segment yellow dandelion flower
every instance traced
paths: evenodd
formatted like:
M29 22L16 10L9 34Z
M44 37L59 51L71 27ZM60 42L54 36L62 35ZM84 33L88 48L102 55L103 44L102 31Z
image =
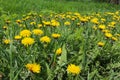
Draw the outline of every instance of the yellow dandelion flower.
M105 25L99 25L99 29L103 30L104 29L106 28Z
M44 43L45 42L46 43L50 43L51 39L47 36L44 36L40 38L40 41Z
M43 31L39 29L35 29L31 32L33 32L33 34L38 35L42 35L43 33Z
M80 17L80 21L83 22L83 23L88 21L88 18L86 17Z
M62 35L53 33L52 36L52 37L56 39L60 37Z
M92 21L91 22L95 24L99 24L98 19L99 18L94 18L90 20Z
M20 20L16 20L16 23L20 24L22 21Z
M67 21L63 23L65 24L64 25L68 26L72 24L68 21Z
M60 48L58 48L55 53L58 55L60 55L62 53L62 49Z
M42 21L45 26L50 26L51 24L51 22L49 21Z
M4 31L5 30L9 28L7 26L3 26Z
M22 39L21 43L25 46L31 45L35 43L33 42L35 42L33 38L31 38L25 37L27 38Z
M68 73L71 73L75 75L79 74L81 71L80 67L73 64L69 64L71 65L68 65L67 70Z
M77 23L77 26L80 26L80 23Z
M107 20L103 18L102 17L101 21L104 22Z
M118 39L116 37L112 37L112 40L117 41Z
M23 37L29 37L31 34L32 33L28 30L23 30L20 32L20 36Z
M26 68L32 72L36 73L40 73L41 70L41 66L39 64L33 63L34 64L28 63L29 64L25 65Z
M13 38L17 40L21 39L21 36L17 35Z
M30 22L30 25L36 25L36 22Z
M6 44L8 44L12 41L9 39L5 39L2 41Z
M107 33L111 32L110 31L110 30L105 29L103 30L102 31L102 32Z
M112 34L110 33L105 33L105 35L107 38L111 38L112 36Z
M51 26L57 27L61 24L59 22L55 20L51 20Z
M103 47L105 44L102 42L98 42L98 46Z
M42 24L38 24L38 28L42 27Z

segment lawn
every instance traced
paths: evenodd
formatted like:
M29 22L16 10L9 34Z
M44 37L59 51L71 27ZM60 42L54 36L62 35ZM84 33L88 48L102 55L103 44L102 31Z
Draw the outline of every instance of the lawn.
M120 78L120 33L120 13L119 9L120 9L119 5L89 1L76 1L54 0L19 0L0 0L0 80L119 80Z

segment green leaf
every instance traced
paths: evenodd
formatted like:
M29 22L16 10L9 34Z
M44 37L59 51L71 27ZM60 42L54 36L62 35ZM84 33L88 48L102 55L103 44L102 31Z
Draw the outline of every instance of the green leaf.
M51 69L50 69L48 64L46 62L47 73L48 77L47 80L51 80L52 78L52 73Z
M65 43L62 48L62 53L60 57L59 58L58 64L61 66L62 66L67 63L67 52L65 47Z

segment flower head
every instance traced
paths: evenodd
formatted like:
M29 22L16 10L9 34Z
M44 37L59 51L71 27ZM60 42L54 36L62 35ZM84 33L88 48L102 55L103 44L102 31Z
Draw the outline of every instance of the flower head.
M55 20L51 20L51 25L55 27L57 27L61 24L59 22Z
M71 65L68 65L67 70L68 73L71 73L75 75L75 74L79 74L81 71L80 67L73 64L69 64Z
M21 39L21 36L17 35L13 38L15 38L17 40Z
M35 29L31 32L33 32L33 34L38 35L42 35L43 33L43 31L39 29Z
M52 37L56 39L60 37L60 34L54 34L56 33L52 34Z
M39 64L33 63L34 64L28 63L29 64L25 65L26 68L31 71L35 73L40 73L41 69L41 66Z
M51 39L47 36L44 36L40 38L40 40L41 42L50 43Z
M105 44L102 42L98 42L98 46L103 47Z
M105 35L107 38L111 38L112 36L112 34L110 33L105 33Z
M106 28L105 25L99 25L99 29L103 30L104 29Z
M10 39L6 39L2 41L6 44L8 44L12 41Z
M56 54L59 55L62 53L62 49L60 48L59 47L56 51Z
M20 36L25 37L29 37L31 34L32 33L28 30L23 30L20 32Z
M25 46L31 45L35 42L33 38L25 38L23 39L22 39L21 43Z
M95 24L99 24L98 19L99 18L94 18L90 20L92 21L91 22Z
M30 25L36 25L36 22L30 22Z
M112 37L113 42L114 41L115 41L119 40L115 37Z
M65 24L63 25L69 26L71 23L68 21L67 21L63 23Z

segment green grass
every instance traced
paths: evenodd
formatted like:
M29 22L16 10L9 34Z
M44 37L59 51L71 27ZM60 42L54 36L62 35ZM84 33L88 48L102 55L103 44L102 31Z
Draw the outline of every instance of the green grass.
M23 14L27 12L33 11L37 12L44 11L49 11L60 12L64 12L68 11L77 12L85 13L98 12L113 11L118 10L120 9L119 6L106 3L98 3L86 1L87 2L80 1L76 2L70 1L64 1L60 0L62 1L53 0L49 1L51 0L1 0L0 2L0 6L3 10L4 11L10 14Z

